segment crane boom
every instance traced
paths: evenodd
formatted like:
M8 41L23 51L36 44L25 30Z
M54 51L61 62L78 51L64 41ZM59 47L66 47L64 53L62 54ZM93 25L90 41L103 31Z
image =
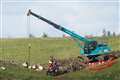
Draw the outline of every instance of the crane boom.
M92 58L90 57L95 58L97 56L105 54L109 54L111 52L111 48L107 45L101 44L97 44L99 43L95 40L88 39L84 37L82 37L82 36L77 34L74 32L69 30L64 27L53 22L43 17L38 15L30 10L29 9L27 16L30 16L31 15L49 24L55 28L70 35L71 37L80 41L84 42L84 45L83 46L79 45L80 47L80 54L83 55L88 56L86 57Z
M86 43L90 42L90 40L83 37L77 34L76 33L69 30L51 21L43 17L38 15L35 13L34 13L30 10L29 10L27 15L30 16L28 15L32 15L37 18L40 19L45 22L51 25L55 28L64 32L68 34L72 37Z

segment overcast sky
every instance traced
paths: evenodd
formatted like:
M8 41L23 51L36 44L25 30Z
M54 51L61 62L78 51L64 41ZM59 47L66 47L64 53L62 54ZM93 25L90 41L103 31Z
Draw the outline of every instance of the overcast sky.
M28 18L26 14L27 14L28 9L30 9L34 12L50 20L55 22L60 25L77 33L83 36L86 35L101 35L103 29L109 30L113 32L120 33L120 28L119 23L120 25L119 16L119 4L118 0L105 0L107 1L101 0L103 1L95 0L89 1L85 0L81 1L67 0L58 1L58 0L51 1L43 0L45 1L37 0L3 0L5 1L2 0L2 9L0 10L2 14L2 22L1 30L0 35L1 33L2 37L24 37L28 36L28 24L30 19L30 29L29 33L31 33L36 36L40 36L43 32L47 33L50 36L60 36L65 33L55 29L46 23L36 18L31 16Z

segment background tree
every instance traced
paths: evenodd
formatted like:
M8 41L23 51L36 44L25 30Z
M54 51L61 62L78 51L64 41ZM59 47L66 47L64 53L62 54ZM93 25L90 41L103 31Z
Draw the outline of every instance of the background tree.
M115 31L114 33L113 31L113 37L117 36L116 35Z
M29 34L29 38L34 38L36 37L32 34Z
M109 30L107 33L108 38L109 37L111 36L111 32Z
M104 37L105 35L106 37L106 30L104 28L102 32Z
M43 33L42 37L45 38L47 38L49 36L45 33Z

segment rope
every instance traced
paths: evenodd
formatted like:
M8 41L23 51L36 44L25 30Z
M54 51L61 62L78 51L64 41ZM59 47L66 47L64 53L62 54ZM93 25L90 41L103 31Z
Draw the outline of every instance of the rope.
M30 35L30 31L31 33L30 28L30 16L27 16L27 34L29 39Z
M30 23L30 16L27 16L27 34L28 36L27 43L28 41L27 46L28 44L27 53L27 58L26 59L28 60L26 60L30 66L31 62L30 58L31 56L30 57L31 54L31 41L30 43L31 39L30 37L31 33L31 29L30 26L31 28Z

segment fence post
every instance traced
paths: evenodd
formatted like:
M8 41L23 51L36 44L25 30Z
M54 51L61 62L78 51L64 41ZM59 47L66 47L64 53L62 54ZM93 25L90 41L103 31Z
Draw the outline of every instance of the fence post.
M31 63L31 59L30 61L31 57L31 44L29 42L28 47L28 63L30 66Z

